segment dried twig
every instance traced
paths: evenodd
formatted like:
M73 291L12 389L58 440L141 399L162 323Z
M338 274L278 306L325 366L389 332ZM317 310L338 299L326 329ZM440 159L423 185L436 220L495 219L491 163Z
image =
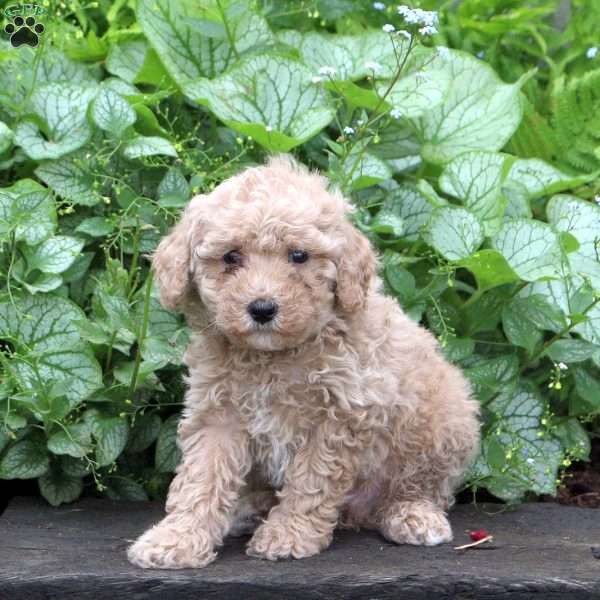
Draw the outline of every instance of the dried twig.
M453 548L456 550L463 550L472 548L480 545L486 542L490 542L493 541L493 536L489 535L477 541L467 544L466 544L459 546Z

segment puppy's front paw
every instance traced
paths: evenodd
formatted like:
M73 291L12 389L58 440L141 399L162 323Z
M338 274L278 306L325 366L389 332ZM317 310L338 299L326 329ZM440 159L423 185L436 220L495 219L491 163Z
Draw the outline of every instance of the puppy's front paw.
M130 562L143 568L171 569L194 568L201 568L212 562L216 557L213 544L204 532L177 528L163 521L146 532L133 544L127 549L127 555Z
M312 531L303 531L294 527L286 526L285 521L274 521L268 520L256 530L247 547L246 553L250 556L270 560L275 560L287 558L303 558L315 555L328 546L331 540L331 536L326 537L320 536Z
M395 503L389 507L380 524L380 529L383 535L388 539L399 544L424 545L431 546L451 541L453 537L450 524L443 511L432 503L428 501L406 501Z

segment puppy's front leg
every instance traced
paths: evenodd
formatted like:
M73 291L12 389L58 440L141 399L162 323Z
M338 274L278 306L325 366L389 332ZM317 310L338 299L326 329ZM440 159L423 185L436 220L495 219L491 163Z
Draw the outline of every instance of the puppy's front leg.
M183 457L169 491L166 507L167 515L162 521L144 533L128 550L128 560L139 566L147 568L169 568L204 567L216 558L215 547L220 545L229 528L234 506L250 466L247 434L228 415L219 415L199 424L200 419L193 416L183 420L179 427L179 439Z
M289 557L300 558L311 556L318 553L329 545L346 495L354 484L358 467L358 442L350 431L338 429L329 423L318 428L305 447L298 451L287 474L285 484L279 495L280 503L271 510L267 519L256 531L248 544L247 555L272 560Z

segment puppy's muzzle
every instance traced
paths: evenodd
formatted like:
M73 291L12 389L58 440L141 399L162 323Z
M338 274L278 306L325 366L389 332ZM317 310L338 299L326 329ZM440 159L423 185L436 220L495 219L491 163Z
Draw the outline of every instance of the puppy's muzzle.
M278 311L278 305L272 299L261 299L263 298L252 301L247 307L247 311L254 321L260 324L265 324L273 320Z

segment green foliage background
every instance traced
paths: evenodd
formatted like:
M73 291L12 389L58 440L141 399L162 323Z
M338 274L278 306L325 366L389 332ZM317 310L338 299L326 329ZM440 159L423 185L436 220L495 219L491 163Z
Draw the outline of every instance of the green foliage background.
M114 498L138 499L163 496L178 459L175 431L183 391L180 364L188 333L181 318L160 308L145 259L194 193L208 193L217 183L271 153L286 151L327 174L357 206L356 224L380 248L385 286L409 314L435 332L449 358L465 370L484 409L483 452L469 475L469 484L512 502L532 494L554 493L562 467L589 456L590 436L597 436L600 407L600 208L598 204L600 157L600 57L594 54L600 10L595 0L554 1L468 0L458 3L421 2L420 8L439 10L440 32L432 37L383 33L384 24L406 29L393 4L379 9L359 0L288 1L168 0L48 3L39 48L14 48L4 39L0 51L0 479L38 479L41 494L54 505L75 500L86 487Z

